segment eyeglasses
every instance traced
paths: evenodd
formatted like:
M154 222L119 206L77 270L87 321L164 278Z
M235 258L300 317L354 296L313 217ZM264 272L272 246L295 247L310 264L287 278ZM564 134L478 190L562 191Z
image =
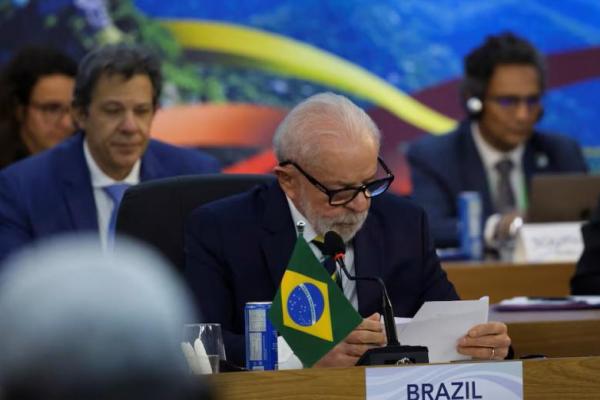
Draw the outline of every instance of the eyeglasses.
M30 106L40 111L46 121L50 123L55 123L62 119L65 115L71 112L71 106L55 102L40 103L36 102L30 102Z
M502 96L492 96L489 98L503 108L508 109L514 109L518 106L523 103L529 108L532 108L540 106L541 98L542 97L538 94L535 95L525 96L508 95Z
M372 198L383 194L389 187L394 180L394 176L390 170L379 156L378 161L387 175L383 178L375 180L356 187L349 187L333 190L329 189L312 176L303 170L299 165L292 161L288 160L281 162L279 166L293 165L298 171L304 175L309 182L322 192L328 196L329 204L333 206L342 206L351 202L359 193L363 193L368 198Z

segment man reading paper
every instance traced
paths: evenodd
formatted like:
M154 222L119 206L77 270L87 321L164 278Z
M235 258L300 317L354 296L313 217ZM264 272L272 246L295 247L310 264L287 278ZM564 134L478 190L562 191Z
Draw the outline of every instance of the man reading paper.
M322 258L321 252L312 241L330 230L338 232L347 244L346 263L352 274L379 276L385 281L396 316L412 317L425 301L459 299L442 269L433 247L424 211L412 203L386 192L394 176L379 156L380 132L366 113L345 97L328 92L310 97L292 109L278 128L274 138L274 147L279 164L275 168L277 182L200 207L194 211L186 224L186 277L206 320L222 323L228 359L239 364L244 364L244 304L251 301L271 301L280 284L297 237L296 222L305 221L304 237L317 257ZM380 321L381 293L377 282L349 281L342 277L343 293L363 317L363 321L341 342L318 361L315 366L351 366L371 347L384 345L385 338ZM458 352L482 359L500 359L506 357L510 342L505 324L493 322L473 327L458 343Z

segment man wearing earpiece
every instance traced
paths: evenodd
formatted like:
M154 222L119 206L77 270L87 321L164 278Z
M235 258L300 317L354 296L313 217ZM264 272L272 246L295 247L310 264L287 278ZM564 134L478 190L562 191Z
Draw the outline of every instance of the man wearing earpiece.
M411 168L414 199L427 210L437 248L458 246L459 230L457 220L457 197L463 191L476 191L481 194L485 244L492 248L508 236L527 206L527 189L531 176L538 173L585 172L587 168L579 145L572 139L556 134L540 133L533 128L543 113L541 101L545 88L546 69L541 54L527 41L511 33L505 33L495 36L489 36L483 45L470 52L464 60L464 78L461 89L462 100L469 115L453 132L437 137L431 135L412 144L406 154Z

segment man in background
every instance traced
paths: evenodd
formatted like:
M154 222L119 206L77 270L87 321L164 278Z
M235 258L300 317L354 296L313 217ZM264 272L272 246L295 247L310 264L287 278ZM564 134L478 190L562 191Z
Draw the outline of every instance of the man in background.
M583 224L581 229L584 245L584 249L576 266L575 272L570 282L571 290L571 294L576 295L600 295L600 197L595 209L590 219L587 223Z
M52 147L74 133L75 129L70 110L77 67L76 62L58 50L42 47L26 47L17 52L0 73L0 169L30 155L35 154Z
M275 170L277 181L242 194L208 204L195 210L186 223L186 280L193 290L206 322L221 322L228 359L240 365L245 364L244 333L244 307L247 302L272 301L280 284L297 238L296 222L305 221L304 236L318 260L324 256L313 240L331 230L336 231L346 243L346 263L352 275L381 277L386 284L396 316L412 317L426 300L457 300L457 294L441 268L430 238L424 211L409 201L386 193L394 177L379 155L381 134L368 115L345 97L325 92L309 98L292 109L277 129L274 139L275 152L279 163ZM379 319L381 307L381 289L376 282L348 280L342 276L341 283L344 294L364 319L360 325L315 365L321 367L354 365L366 350L384 344L385 338ZM458 343L458 352L478 358L505 358L510 342L505 324L493 322L473 327Z
M477 191L481 196L485 243L492 247L508 237L511 229L527 209L527 191L532 175L541 173L586 172L587 168L579 145L573 140L564 136L537 132L534 127L544 113L541 101L546 85L546 68L542 56L529 42L510 33L489 36L485 42L466 56L464 63L464 79L462 85L462 99L470 117L454 131L439 137L429 136L411 145L407 153L412 175L414 200L423 206L427 212L437 248L457 246L459 236L457 198L463 191Z
M179 148L150 139L150 127L158 105L162 82L159 60L141 48L127 45L115 45L92 51L81 62L76 79L73 104L74 117L80 130L77 134L51 150L19 162L0 172L0 259L15 249L33 240L70 231L97 231L103 246L111 246L119 203L127 187L144 181L178 175L219 172L219 164L214 158L195 150Z

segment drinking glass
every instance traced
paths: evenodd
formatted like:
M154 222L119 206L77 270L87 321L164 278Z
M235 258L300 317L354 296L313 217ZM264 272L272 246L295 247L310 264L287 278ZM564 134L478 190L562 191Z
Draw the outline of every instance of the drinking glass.
M218 373L220 361L226 359L220 323L198 323L196 324L187 324L184 326L182 348L192 372L196 374Z

